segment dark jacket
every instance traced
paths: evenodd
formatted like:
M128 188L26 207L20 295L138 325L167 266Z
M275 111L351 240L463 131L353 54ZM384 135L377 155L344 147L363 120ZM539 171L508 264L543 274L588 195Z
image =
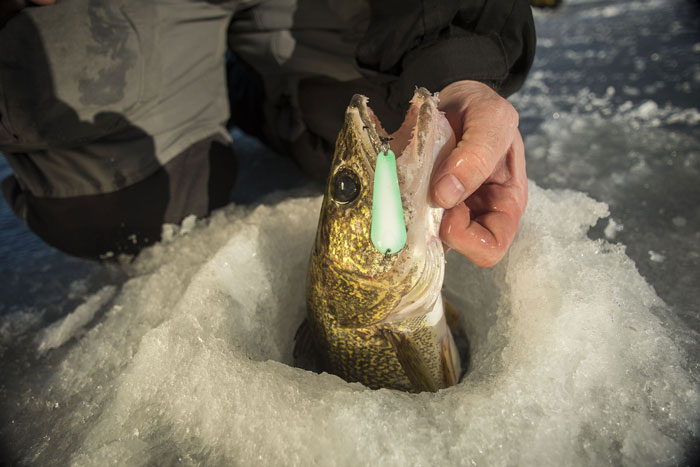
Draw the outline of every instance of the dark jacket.
M257 7L257 32L253 32L246 14L234 18L229 37L232 49L256 71L265 83L266 105L264 118L266 125L265 138L273 147L290 153L308 172L321 179L326 176L336 134L341 126L345 108L353 93L363 93L369 97L372 108L389 131L399 127L415 87L421 85L434 92L457 80L477 80L488 84L504 96L510 95L521 86L533 62L535 50L535 28L528 0L418 1L378 0L369 2L359 1L308 0L299 2L294 15L285 21L265 11L279 2L264 2ZM244 116L238 122L249 120L254 111L233 103L235 121L237 112ZM270 53L261 53L267 47Z
M403 105L417 84L437 91L454 81L467 79L485 82L505 96L512 94L522 85L534 59L535 49L535 28L528 0L416 1L396 1L378 0L371 3L371 18L368 30L358 46L356 55L359 66L370 76L378 72L377 79L384 78L390 83L390 96L396 106Z

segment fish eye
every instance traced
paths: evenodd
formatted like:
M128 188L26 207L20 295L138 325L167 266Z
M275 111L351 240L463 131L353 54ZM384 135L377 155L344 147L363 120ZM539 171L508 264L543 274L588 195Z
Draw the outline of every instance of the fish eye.
M351 202L356 199L360 192L361 186L359 179L353 171L346 169L341 169L336 173L332 182L331 191L331 195L336 202L340 204L346 204Z

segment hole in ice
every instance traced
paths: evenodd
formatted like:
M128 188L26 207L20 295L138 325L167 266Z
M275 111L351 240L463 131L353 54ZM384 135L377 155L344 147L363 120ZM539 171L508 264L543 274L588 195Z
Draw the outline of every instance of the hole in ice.
M697 337L664 314L664 304L638 273L622 247L586 237L591 225L608 214L606 206L576 192L547 191L530 184L530 202L517 237L506 258L492 269L478 269L452 252L448 255L444 294L460 313L470 345L471 365L467 376L455 387L433 394L368 389L327 374L317 374L294 368L291 359L295 332L305 315L304 281L321 199L315 198L290 199L253 208L229 206L185 234L149 248L130 266L129 279L116 292L98 324L39 359L1 363L13 376L13 385L4 387L2 438L13 448L9 464L157 465L286 464L368 465L382 459L386 465L424 464L543 465L553 462L569 465L675 463L700 432L700 392L697 377L685 369L682 343Z
M313 372L318 374L328 370L324 366L323 359L313 341L312 332L308 325L308 321L304 321L297 330L295 336L295 345L292 359L294 367ZM464 328L461 317L457 331L452 333L459 354L461 365L461 373L457 376L460 382L468 371L470 360L470 349L468 337Z

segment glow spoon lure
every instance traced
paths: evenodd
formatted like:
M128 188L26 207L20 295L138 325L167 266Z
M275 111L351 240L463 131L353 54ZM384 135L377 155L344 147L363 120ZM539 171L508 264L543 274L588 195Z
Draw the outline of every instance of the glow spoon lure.
M373 189L371 232L371 240L376 249L385 254L395 254L402 250L406 243L407 235L400 191L398 181L395 156L392 150L385 147L377 156Z

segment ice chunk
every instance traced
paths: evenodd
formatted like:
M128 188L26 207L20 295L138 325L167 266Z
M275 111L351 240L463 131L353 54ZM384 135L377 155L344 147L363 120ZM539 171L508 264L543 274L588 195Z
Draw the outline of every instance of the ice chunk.
M665 261L666 257L662 254L654 251L653 250L649 250L648 252L650 260L653 262L661 263L661 262Z
M180 230L180 235L184 235L190 232L194 227L197 219L195 215L191 214L183 219L181 223Z
M161 231L161 242L167 243L171 241L178 235L187 235L195 226L197 221L197 217L192 214L185 217L182 221L180 225L170 224L163 224Z
M637 112L640 117L644 119L649 119L653 117L658 111L658 105L653 101L647 100L640 106Z
M616 234L624 229L624 226L616 222L611 218L609 218L607 225L604 230L604 234L608 240L615 240Z
M98 311L113 298L117 289L113 286L105 286L99 291L86 299L84 303L77 307L73 312L56 322L43 329L37 337L37 348L40 354L52 349L59 347L77 334L84 326L90 322Z
M677 227L682 227L686 226L687 222L686 218L681 216L677 216L672 219L672 223Z

